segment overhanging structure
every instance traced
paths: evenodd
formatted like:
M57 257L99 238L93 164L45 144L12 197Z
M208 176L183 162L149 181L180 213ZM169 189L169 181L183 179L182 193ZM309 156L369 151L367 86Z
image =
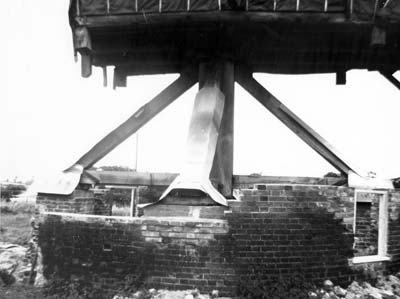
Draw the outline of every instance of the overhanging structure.
M66 172L68 178L59 180L46 192L66 194L78 184L83 170L88 169L124 140L134 133L198 81L200 87L192 117L190 133L188 139L184 168L179 179L166 192L176 189L199 189L210 195L218 204L224 204L224 197L232 197L234 84L235 80L298 136L339 171L357 185L386 188L394 187L390 181L379 181L362 178L363 174L347 161L330 144L285 106L251 76L255 72L264 72L286 74L337 73L337 84L346 84L346 71L353 69L377 70L398 88L399 82L393 75L400 67L400 5L399 1L333 0L267 0L263 1L247 0L240 1L208 0L170 1L166 0L96 0L92 1L70 1L70 21L74 38L74 49L81 54L82 76L90 77L93 66L103 67L106 80L106 66L114 66L114 87L126 86L127 76L134 75L170 73L180 73L180 77L120 126L98 143Z

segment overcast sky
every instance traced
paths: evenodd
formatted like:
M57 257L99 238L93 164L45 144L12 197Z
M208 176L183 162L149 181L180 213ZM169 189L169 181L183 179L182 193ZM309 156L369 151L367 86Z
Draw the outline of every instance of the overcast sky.
M0 20L2 71L0 75L0 179L12 179L17 176L22 179L40 176L50 171L63 170L71 165L105 135L117 126L177 77L177 75L132 77L128 78L128 87L115 90L102 87L102 74L100 69L95 69L92 77L86 79L80 78L80 64L74 63L71 34L67 18L68 0L42 0L38 1L22 0L14 0L2 2L2 16ZM293 76L257 74L256 78L286 105L338 149L350 163L388 178L400 176L400 92L377 73L364 71L350 71L348 75L346 86L336 86L334 74ZM234 169L236 174L262 173L268 175L320 176L334 169L285 127L241 88L236 86ZM195 86L177 101L139 131L138 171L179 172L193 102L197 87ZM96 165L125 165L133 167L135 159L135 137L132 137ZM109 69L109 82L113 78Z

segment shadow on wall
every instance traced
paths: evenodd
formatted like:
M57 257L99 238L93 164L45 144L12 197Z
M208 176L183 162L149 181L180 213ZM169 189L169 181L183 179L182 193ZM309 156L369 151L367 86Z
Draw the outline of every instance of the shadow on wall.
M150 243L145 243L140 231L140 227L125 227L120 229L118 224L106 225L96 227L96 223L88 223L81 221L64 221L58 216L49 215L39 227L39 245L42 251L43 267L43 273L49 284L47 290L50 295L62 294L67 297L77 295L87 298L110 298L118 292L132 292L142 287L149 273L154 267L154 245Z
M350 268L348 259L353 257L353 234L347 230L341 219L336 219L334 214L328 212L322 208L304 208L302 212L274 213L232 213L228 219L231 238L225 238L225 249L224 253L231 252L232 266L239 281L237 293L244 298L308 298L307 291L311 289L312 283L320 283L326 279L330 279L336 284L346 285L362 274Z

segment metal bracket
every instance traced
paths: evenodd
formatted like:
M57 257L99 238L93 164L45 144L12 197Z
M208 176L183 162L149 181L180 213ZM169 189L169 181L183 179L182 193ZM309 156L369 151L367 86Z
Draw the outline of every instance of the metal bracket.
M68 195L72 194L75 189L78 185L80 181L83 172L83 168L80 164L76 164L68 169L60 173L52 175L50 178L46 179L42 182L39 182L37 187L38 193L55 194L64 195Z

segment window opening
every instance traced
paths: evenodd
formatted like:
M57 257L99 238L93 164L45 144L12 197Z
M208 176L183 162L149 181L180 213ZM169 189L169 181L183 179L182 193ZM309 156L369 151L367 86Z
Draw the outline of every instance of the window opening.
M356 190L354 204L354 223L353 227L354 231L354 257L353 261L365 262L367 261L382 260L389 259L386 257L387 249L387 215L388 211L387 204L387 192L383 191Z

